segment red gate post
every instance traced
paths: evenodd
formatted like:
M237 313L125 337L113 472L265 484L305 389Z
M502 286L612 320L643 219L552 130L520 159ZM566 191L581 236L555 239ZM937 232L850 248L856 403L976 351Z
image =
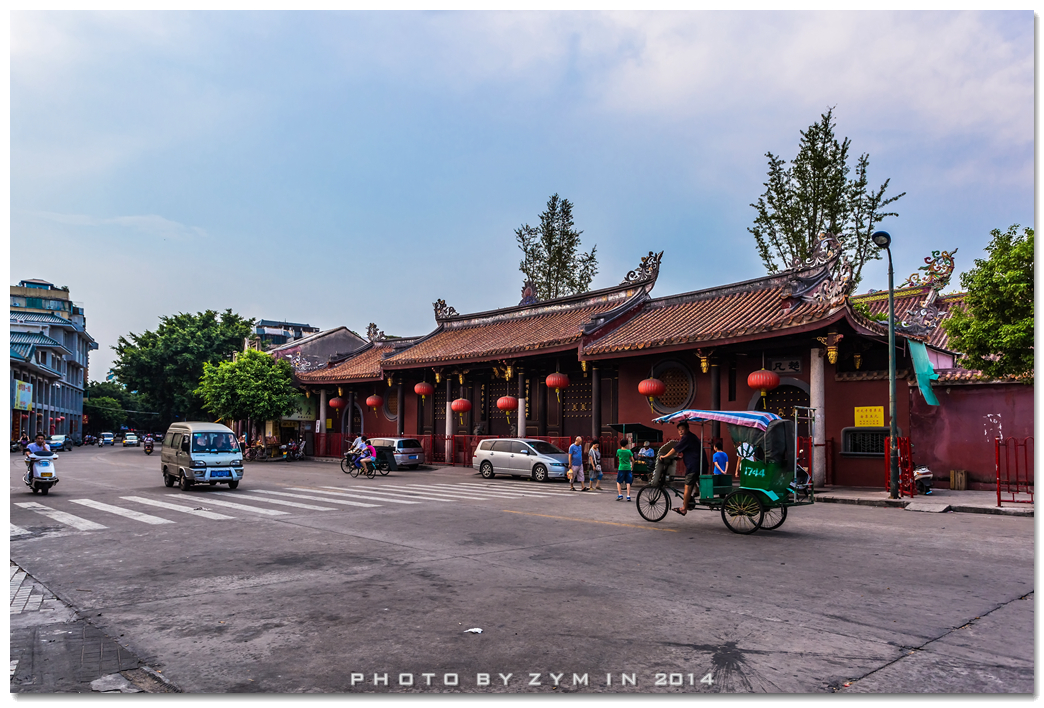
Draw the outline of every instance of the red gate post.
M1033 489L1034 483L1031 470L1033 455L1034 437L1028 437L1021 440L1012 437L1004 440L998 437L995 441L995 455L998 507L1005 501L1012 503L1033 503ZM1016 498L1017 494L1029 494L1029 499ZM1012 474L1012 458L1014 458L1014 480Z

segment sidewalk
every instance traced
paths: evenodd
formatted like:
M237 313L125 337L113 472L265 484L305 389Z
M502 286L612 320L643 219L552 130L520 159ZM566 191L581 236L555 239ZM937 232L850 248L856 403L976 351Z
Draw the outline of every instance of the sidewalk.
M934 489L931 495L918 495L913 498L905 497L895 500L890 499L888 492L880 488L826 487L816 490L815 498L817 502L821 502L878 506L901 507L909 511L940 512L947 511L1033 517L1034 513L1034 504L1015 503L1005 502L1004 506L997 508L997 495L995 491L959 491L947 489Z
M15 693L176 693L181 691L158 672L147 666L135 655L78 614L74 609L55 596L12 561L10 568L10 692Z

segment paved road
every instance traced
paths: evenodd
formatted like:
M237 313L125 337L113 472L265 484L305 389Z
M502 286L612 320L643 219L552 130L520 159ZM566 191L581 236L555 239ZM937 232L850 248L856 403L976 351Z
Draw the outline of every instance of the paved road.
M325 463L248 463L245 481L234 493L222 486L183 492L163 487L157 454L147 458L140 448L77 448L57 461L62 481L47 497L31 495L20 479L24 467L11 455L11 559L103 632L188 692L574 692L1031 692L1033 688L1033 519L965 514L925 514L894 509L822 504L795 510L781 529L742 537L727 531L718 515L704 511L650 525L613 493L571 494L566 485L497 478L488 482L462 469L403 471L372 480L352 479Z

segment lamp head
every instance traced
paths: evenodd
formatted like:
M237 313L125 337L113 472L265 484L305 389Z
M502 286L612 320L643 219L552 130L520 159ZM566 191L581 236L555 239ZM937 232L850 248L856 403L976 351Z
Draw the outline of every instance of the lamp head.
M889 233L885 231L877 231L872 234L871 239L878 247L884 249L889 247L891 242L891 238Z

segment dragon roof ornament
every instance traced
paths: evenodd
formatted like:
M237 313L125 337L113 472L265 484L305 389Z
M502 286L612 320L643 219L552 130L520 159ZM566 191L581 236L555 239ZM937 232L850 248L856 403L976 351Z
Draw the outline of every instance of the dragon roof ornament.
M913 273L900 287L929 287L938 292L947 286L955 266L953 257L958 249L951 252L933 250L930 257L923 258L925 265L920 266L918 270L924 273Z
M831 233L819 233L812 252L807 259L796 258L789 270L795 273L790 280L790 299L815 303L821 307L829 309L843 304L849 295L853 285L853 267L845 255L843 247L843 239Z
M452 306L448 306L445 300L440 298L436 301L433 304L436 320L446 319L459 316L459 313Z
M366 332L367 339L371 342L381 342L385 341L386 337L384 332L378 329L375 323L371 322L368 326Z
M925 265L918 268L925 273L913 273L900 287L929 287L928 292L923 302L911 308L899 318L896 327L897 331L920 337L926 337L937 327L945 315L936 304L939 292L947 286L955 266L953 256L957 250L950 252L933 250L931 256L924 259Z
M647 256L642 258L638 267L627 274L621 284L636 284L645 282L656 279L660 267L663 251L656 253L650 251Z

